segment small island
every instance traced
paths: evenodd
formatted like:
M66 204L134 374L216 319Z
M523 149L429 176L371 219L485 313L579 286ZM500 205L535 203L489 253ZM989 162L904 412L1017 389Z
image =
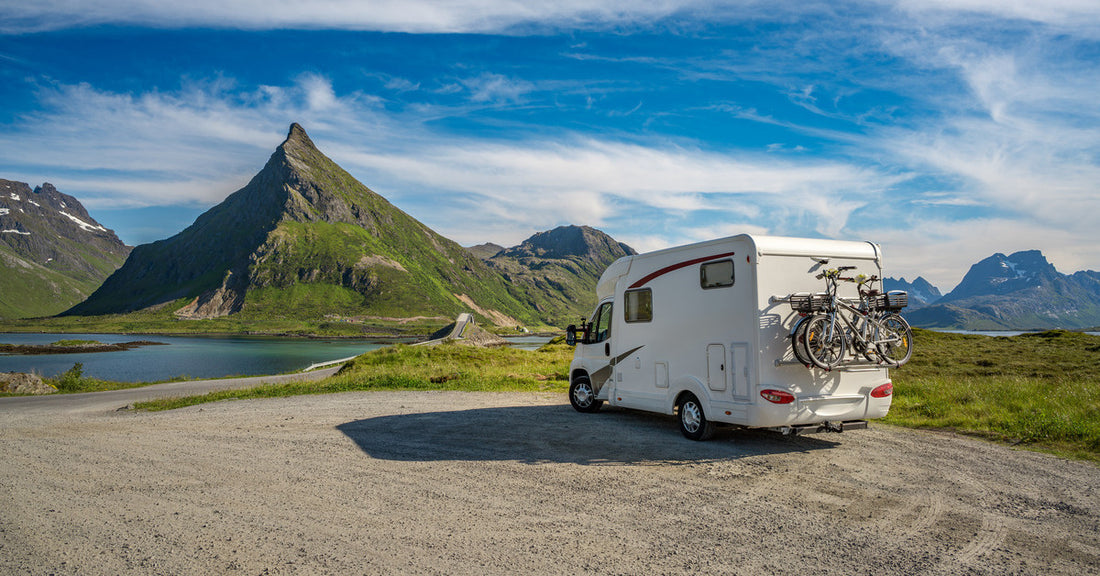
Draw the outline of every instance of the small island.
M150 341L135 341L120 343L107 343L91 340L61 340L48 344L8 344L0 343L0 354L17 355L31 355L54 354L108 352L129 350L137 347L153 345L167 345L166 343Z

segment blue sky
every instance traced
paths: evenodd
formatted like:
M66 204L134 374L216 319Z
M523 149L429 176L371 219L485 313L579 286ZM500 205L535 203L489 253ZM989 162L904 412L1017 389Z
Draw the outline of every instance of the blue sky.
M47 181L82 200L92 215L131 245L167 238L246 183L285 136L290 122L300 122L320 148L365 184L432 228L461 243L515 245L533 233L564 224L589 224L642 251L743 232L877 241L884 247L888 275L927 278L946 292L975 262L994 253L1039 248L1063 273L1100 267L1100 3L1058 0L1043 2L974 0L826 2L672 0L529 3L499 0L350 2L89 0L40 0L0 7L0 177L37 184Z

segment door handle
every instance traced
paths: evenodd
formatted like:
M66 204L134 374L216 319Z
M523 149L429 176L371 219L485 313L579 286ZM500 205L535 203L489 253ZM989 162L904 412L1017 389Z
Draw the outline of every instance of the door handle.
M609 343L605 343L605 356L610 356L610 345Z

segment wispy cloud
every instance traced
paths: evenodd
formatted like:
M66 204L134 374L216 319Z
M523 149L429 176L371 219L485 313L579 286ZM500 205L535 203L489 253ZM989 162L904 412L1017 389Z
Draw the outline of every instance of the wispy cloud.
M453 2L432 0L377 0L367 3L354 0L321 0L305 3L289 0L240 0L232 2L197 0L186 2L161 2L153 0L39 0L6 6L0 14L0 32L17 33L106 24L116 24L174 28L195 26L249 29L333 29L414 32L497 32L517 27L617 25L648 21L708 3L691 0L662 0L640 3L627 0L535 2L519 2L495 0L462 0Z
M406 208L465 242L484 240L468 230L492 229L491 221L505 219L511 232L495 241L520 241L527 233L565 223L612 224L627 210L686 214L728 211L728 198L741 198L745 204L774 206L775 227L807 227L819 234L837 235L853 212L899 181L899 176L843 162L817 160L789 161L768 154L724 153L666 145L642 145L567 133L560 137L499 141L433 132L415 115L393 116L379 112L372 97L357 93L338 95L324 76L304 75L294 85L243 92L232 90L233 82L188 86L178 93L114 94L83 85L42 88L43 108L16 131L0 135L0 145L15 152L6 162L40 165L50 157L55 164L40 169L69 175L74 187L92 194L92 202L139 206L216 202L245 182L248 173L257 171L292 121L302 122L322 149L366 183L400 199ZM448 196L456 208L469 211L461 226L433 213L441 195ZM45 138L26 139L27 133L50 134Z
M102 24L161 28L318 29L551 35L574 30L610 30L623 38L638 30L670 40L647 50L625 42L608 51L605 38L586 37L561 43L554 56L585 68L585 75L538 74L533 67L452 66L421 75L411 70L369 71L382 94L314 72L264 86L240 86L229 73L173 89L108 89L88 83L57 83L39 75L36 111L19 115L0 135L6 177L49 178L104 205L212 204L242 185L260 166L294 120L303 124L322 149L364 182L433 227L463 242L515 243L534 231L565 223L596 224L638 248L649 249L735 231L869 238L887 245L890 269L910 277L920 274L949 289L969 264L993 252L1040 247L1063 271L1098 266L1100 248L1090 215L1100 213L1100 109L1094 104L1100 85L1096 55L1100 38L1100 4L1093 1L876 0L837 2L671 0L638 4L627 0L520 3L500 0L343 2L155 2L143 0L44 0L0 6L0 34L14 34ZM706 131L712 119L766 132L753 145L741 145L739 133L712 139L675 126L662 134L651 127L666 117ZM537 115L560 105L560 97L576 98L575 109L594 112L582 120ZM735 33L717 43L711 36L745 24L775 28L742 43ZM453 130L487 118L507 130ZM613 67L630 70L613 79L592 72ZM647 85L646 70L677 86ZM742 86L762 87L740 100ZM691 104L678 104L676 96L689 92Z

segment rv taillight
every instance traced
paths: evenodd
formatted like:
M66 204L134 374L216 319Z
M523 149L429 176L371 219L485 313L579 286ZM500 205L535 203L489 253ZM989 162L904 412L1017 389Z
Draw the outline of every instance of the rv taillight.
M883 398L888 397L892 395L892 382L888 382L873 389L870 394L872 398Z
M760 395L767 401L777 404L788 404L794 402L795 396L789 392L772 389L765 389L760 392Z

